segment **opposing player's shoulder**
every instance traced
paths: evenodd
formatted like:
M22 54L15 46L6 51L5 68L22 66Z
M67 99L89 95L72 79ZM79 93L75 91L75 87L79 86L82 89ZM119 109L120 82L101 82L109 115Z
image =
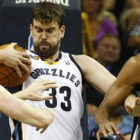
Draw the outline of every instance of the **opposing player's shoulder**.
M133 85L139 83L140 83L140 55L136 55L138 56L134 56L128 59L126 63L124 65L120 73L119 74L117 80L120 76L122 80L123 78L124 83L130 84Z
M139 69L140 63L140 54L137 55L132 57L128 59L127 64L128 65L135 67L138 67Z
M128 74L132 73L134 77L138 76L139 73L140 75L140 55L135 55L137 56L134 56L128 59L126 63L125 63L123 67L124 73L125 75L125 73Z

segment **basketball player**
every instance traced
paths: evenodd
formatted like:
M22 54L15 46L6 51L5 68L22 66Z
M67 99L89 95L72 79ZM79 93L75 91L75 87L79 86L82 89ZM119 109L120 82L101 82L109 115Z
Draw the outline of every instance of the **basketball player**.
M29 70L25 64L29 64L32 62L30 62L28 54L24 52L20 52L15 50L14 47L16 44L17 43L12 43L5 48L0 50L0 63L3 63L8 66L14 68L17 73L19 77L19 78L23 76L22 75L20 71L20 67L21 68L26 72L27 72L28 74Z
M85 55L73 55L59 51L61 43L61 39L64 37L65 31L65 25L63 25L64 12L59 6L59 5L47 2L43 2L38 4L34 9L32 15L32 22L30 25L30 32L32 36L34 45L34 52L28 52L30 56L32 70L30 75L27 80L23 84L23 89L29 86L33 82L40 78L43 79L54 80L57 82L58 88L50 89L42 93L45 95L49 95L53 96L53 99L44 101L40 101L36 102L32 101L27 102L39 108L43 107L48 108L55 116L54 120L45 132L41 135L32 127L23 123L22 124L22 129L18 129L14 134L15 139L17 136L20 140L24 139L25 140L82 140L83 138L82 129L80 123L83 113L84 107L83 109L82 90L82 78L86 79L89 83L98 89L103 93L107 91L109 87L114 81L115 77L109 73L106 69L93 59Z
M132 137L131 139L134 140L139 140L140 138L140 103L139 92L135 92L136 95L130 95L129 95L132 91L134 89L136 90L137 87L139 87L140 79L140 67L139 69L140 61L140 55L138 55L131 58L126 62L118 76L117 79L109 89L102 103L96 112L95 116L95 120L99 127L100 128L97 134L97 139L100 139L100 136L103 135L106 137L109 134L116 134L120 137L122 137L122 136L119 131L115 124L109 120L110 116L110 114L112 114L115 108L116 108L121 104L123 103L126 98L125 104L125 106L127 110L132 116L136 117L134 120L134 125ZM128 95L130 96L128 97L127 97Z

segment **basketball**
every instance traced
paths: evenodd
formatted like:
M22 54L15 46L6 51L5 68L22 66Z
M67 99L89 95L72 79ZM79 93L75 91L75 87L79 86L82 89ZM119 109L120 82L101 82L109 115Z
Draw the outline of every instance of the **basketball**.
M21 69L20 68L22 75L22 76L20 79L19 77L14 69L3 64L0 64L0 85L4 86L5 87L15 87L21 84L26 80L29 75L30 74L25 72ZM26 52L23 48L17 45L14 47L15 50L23 52ZM10 44L7 44L0 46L0 50L3 49L9 45ZM26 64L26 65L30 70L31 68L31 66Z

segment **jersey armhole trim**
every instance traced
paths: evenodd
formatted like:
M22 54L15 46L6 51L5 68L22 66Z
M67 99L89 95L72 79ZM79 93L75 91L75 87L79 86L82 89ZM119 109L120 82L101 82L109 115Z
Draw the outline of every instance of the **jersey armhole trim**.
M71 62L72 60L75 65L76 65L80 72L83 77L83 73L81 68L75 60L71 54L69 54L69 56L71 60Z

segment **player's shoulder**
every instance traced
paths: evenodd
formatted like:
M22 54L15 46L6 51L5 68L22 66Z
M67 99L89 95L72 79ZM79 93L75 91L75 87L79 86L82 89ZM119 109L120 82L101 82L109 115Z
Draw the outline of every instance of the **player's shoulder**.
M79 54L81 55L72 55L74 59L78 62L85 62L86 61L87 63L87 60L91 60L92 58L84 54Z
M84 54L80 54L82 55L72 55L76 62L82 65L83 64L91 63L93 64L96 63L94 64L98 63L95 59L88 56Z
M88 70L87 69L87 68L92 65L92 66L96 66L98 63L96 60L86 55L82 54L80 55L72 55L74 59L81 68L83 72Z
M82 66L82 64L86 62L87 62L88 56L87 56L83 54L79 55L72 55L74 59L80 66L81 68Z

